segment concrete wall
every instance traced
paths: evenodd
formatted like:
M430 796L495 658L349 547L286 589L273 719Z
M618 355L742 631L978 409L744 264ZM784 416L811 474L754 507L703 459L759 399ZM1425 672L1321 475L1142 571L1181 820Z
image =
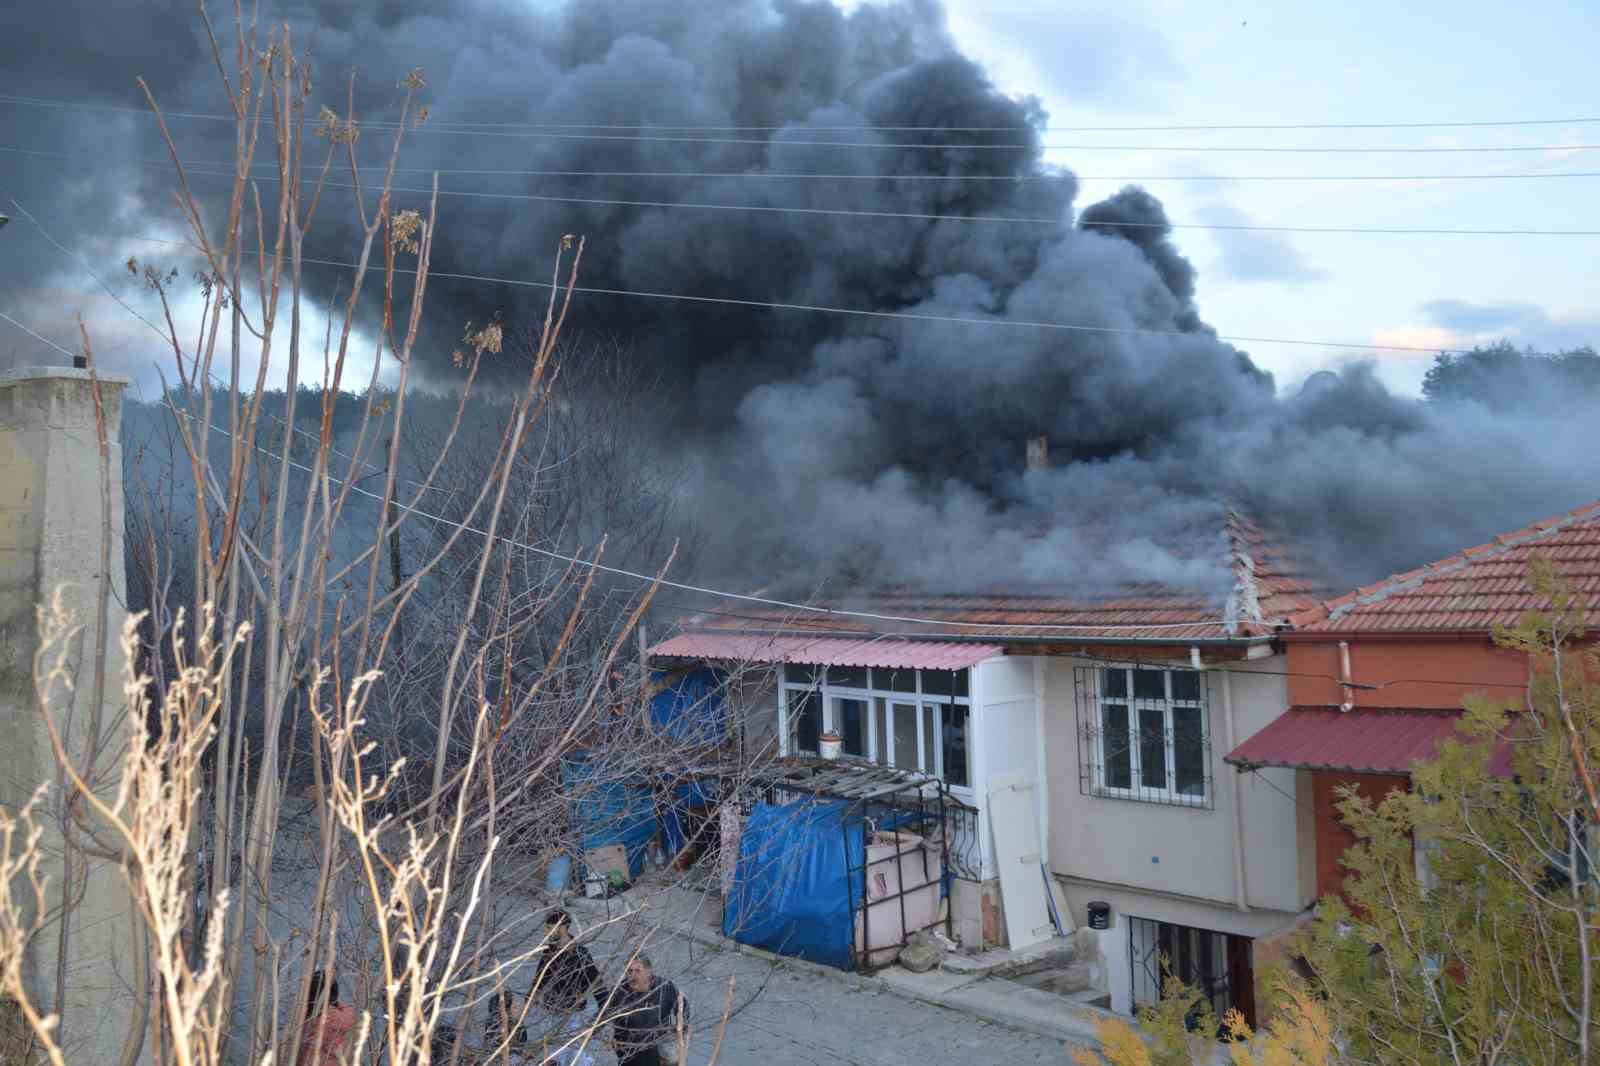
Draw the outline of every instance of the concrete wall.
M91 388L87 371L51 368L0 372L0 761L0 805L15 811L41 782L53 780L56 773L48 735L39 716L33 681L33 658L41 642L35 609L59 591L83 631L73 646L74 689L53 692L50 709L72 750L84 750L97 695L112 757L121 738L122 670L120 643L125 598L120 403L125 379L100 379L110 445L111 496L110 595L104 649L97 648L95 622L102 541L101 469ZM69 930L65 1007L61 1033L70 1062L116 1063L131 1029L133 917L127 888L116 865L93 863ZM35 941L31 968L35 996L46 1006L53 1005L58 937L53 927ZM46 870L56 891L60 886L62 837L51 812L60 810L61 792L52 790L45 824ZM94 664L102 654L106 659L104 689L94 692ZM116 777L113 757L105 765Z
M1309 905L1314 895L1314 876L1301 855L1301 833L1308 830L1295 771L1265 770L1242 776L1222 761L1230 748L1222 670L1232 670L1232 744L1241 743L1286 709L1285 660L1280 656L1254 662L1212 667L1206 671L1213 802L1209 808L1181 807L1085 794L1079 784L1078 714L1074 667L1093 665L1064 657L1046 660L1044 704L1045 757L1050 770L1049 851L1052 871L1070 884L1114 886L1203 905L1207 917L1200 927L1251 936ZM1237 908L1235 849L1239 840L1233 806L1237 798L1243 830L1245 904L1252 910L1278 911L1277 916L1255 915ZM1179 919L1149 912L1139 916L1171 921Z

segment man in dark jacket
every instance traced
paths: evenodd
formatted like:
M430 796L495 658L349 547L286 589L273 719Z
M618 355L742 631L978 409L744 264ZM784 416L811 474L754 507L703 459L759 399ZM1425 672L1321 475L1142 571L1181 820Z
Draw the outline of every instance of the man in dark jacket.
M553 910L546 917L547 932L531 994L556 1021L551 1049L559 1066L583 1066L594 1061L587 1050L589 1039L585 1034L600 1005L600 974L589 951L574 941L570 916L564 910Z
M654 974L651 962L647 956L638 954L627 964L623 984L612 997L610 1011L614 1018L613 1037L620 1066L669 1066L677 1062L678 1036L681 1029L686 1040L688 1035L689 1009L687 1001L671 982Z
M571 930L571 918L564 910L553 910L546 917L547 933L532 992L539 1002L552 1013L565 1014L583 1010L591 999L598 1008L597 988L600 982L600 974L588 950L575 942Z

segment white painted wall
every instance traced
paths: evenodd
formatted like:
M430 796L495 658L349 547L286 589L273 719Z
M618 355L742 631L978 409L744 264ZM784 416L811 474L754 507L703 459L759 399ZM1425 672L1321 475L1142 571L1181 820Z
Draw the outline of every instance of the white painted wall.
M1087 795L1080 788L1074 667L1092 663L1053 657L1046 662L1044 705L1045 758L1050 770L1049 851L1052 871L1076 883L1093 882L1206 903L1207 922L1183 922L1248 936L1281 920L1280 916L1242 914L1234 905L1236 880L1233 850L1236 840L1232 805L1236 792L1243 807L1246 900L1250 907L1283 913L1299 911L1310 902L1299 852L1297 790L1294 772L1277 770L1242 776L1221 760L1227 753L1224 696L1219 667L1206 671L1214 804L1209 808L1190 808ZM1285 659L1281 656L1231 666L1235 745L1242 742L1280 715L1287 707ZM1075 904L1094 893L1074 892ZM1140 913L1144 917L1176 921L1159 914Z

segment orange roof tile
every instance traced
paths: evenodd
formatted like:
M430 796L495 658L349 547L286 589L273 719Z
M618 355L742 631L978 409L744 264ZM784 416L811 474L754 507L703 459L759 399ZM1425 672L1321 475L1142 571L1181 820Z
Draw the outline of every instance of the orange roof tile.
M886 633L930 639L942 637L983 637L992 639L1135 640L1181 643L1187 640L1261 636L1275 632L1293 612L1312 608L1326 591L1272 533L1247 517L1228 510L1224 529L1233 585L1226 598L1153 584L1127 585L1112 596L1092 598L1053 590L1036 594L986 593L951 595L896 589L816 599L812 605L825 611L799 611L755 605L685 620L687 626L700 630L836 633ZM935 625L915 624L911 619L927 619Z
M1294 614L1290 622L1297 631L1337 633L1489 630L1496 624L1515 625L1527 611L1543 606L1526 585L1528 564L1536 552L1546 555L1589 602L1589 626L1600 625L1600 501L1554 518L1545 519L1439 561L1405 572Z

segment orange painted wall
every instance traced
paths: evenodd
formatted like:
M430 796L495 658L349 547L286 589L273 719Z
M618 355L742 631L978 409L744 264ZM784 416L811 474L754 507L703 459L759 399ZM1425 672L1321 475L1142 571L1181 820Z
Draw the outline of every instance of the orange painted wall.
M1525 658L1494 646L1487 636L1447 641L1350 640L1351 681L1385 686L1376 690L1352 689L1353 701L1358 707L1459 709L1466 695L1482 695L1498 701L1521 702L1527 669ZM1298 706L1334 706L1344 702L1338 642L1324 642L1286 641L1289 703Z
M1312 775L1316 857L1317 894L1319 898L1340 891L1347 871L1340 863L1340 859L1355 840L1354 834L1340 819L1337 804L1340 800L1339 789L1352 785L1362 797L1374 803L1379 802L1393 790L1407 790L1410 778L1403 776L1343 774L1316 771Z

